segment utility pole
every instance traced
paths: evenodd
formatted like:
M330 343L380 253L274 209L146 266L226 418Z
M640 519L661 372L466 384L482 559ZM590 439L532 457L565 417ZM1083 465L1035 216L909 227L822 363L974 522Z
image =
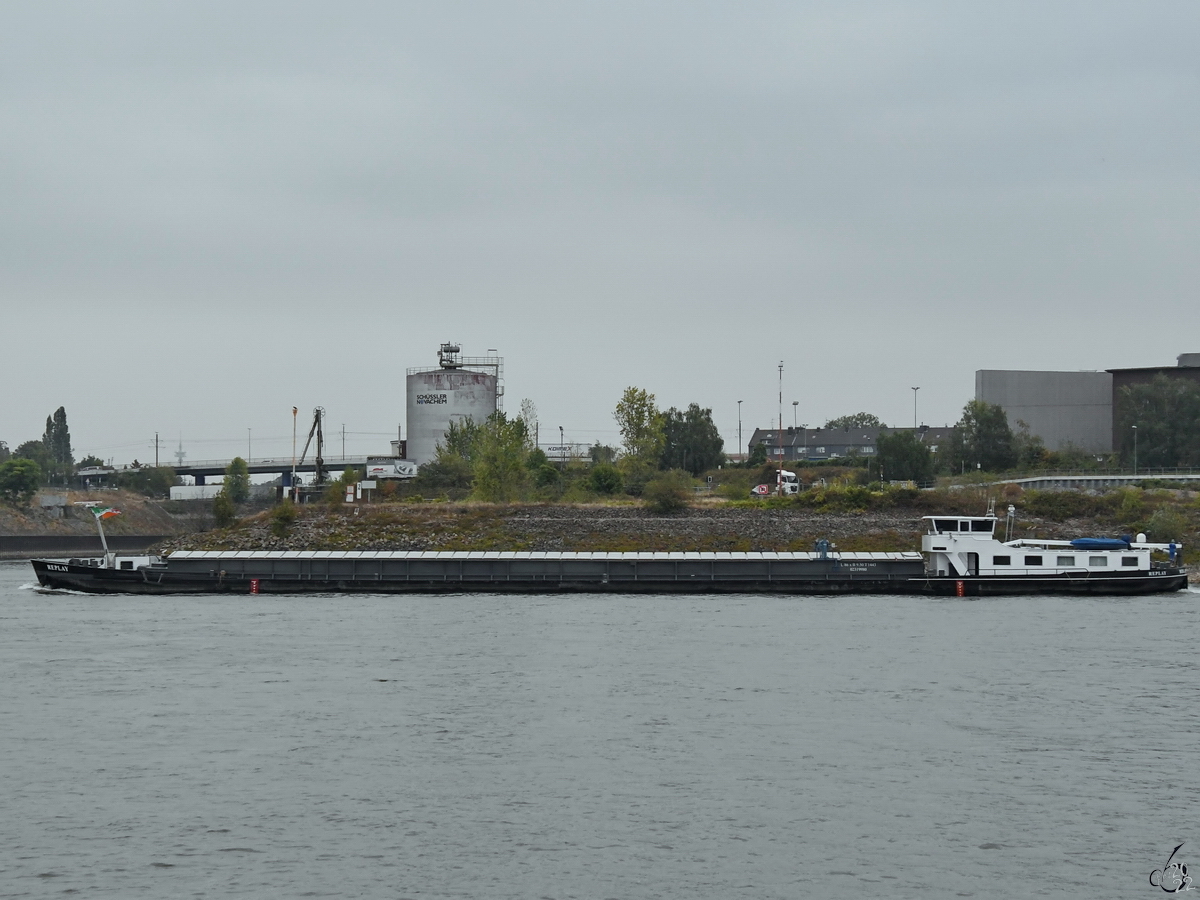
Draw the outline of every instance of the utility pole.
M738 453L740 459L742 456L742 406L743 400L738 400L738 430L739 448ZM742 463L746 460L741 459Z
M248 437L248 444L247 463L249 463L252 458L252 429L247 427Z
M1133 473L1136 477L1138 473L1138 426L1133 425L1134 446L1133 465Z
M346 457L345 444L345 423L342 423L342 459L344 463Z
M560 465L560 469L565 470L566 454L564 431L563 426L559 426L560 434L560 449L559 447L561 461Z
M159 435L156 431L155 440L155 467L158 468L159 466Z
M918 427L917 402L917 393L921 387L912 387L914 404L914 432Z

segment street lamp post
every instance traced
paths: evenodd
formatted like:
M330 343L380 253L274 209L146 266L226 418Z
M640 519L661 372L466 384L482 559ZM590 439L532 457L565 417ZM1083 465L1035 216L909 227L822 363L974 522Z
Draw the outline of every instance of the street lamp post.
M566 454L564 434L563 426L559 426L560 434L560 445L559 449L560 455L560 468L565 470Z
M778 365L779 375L779 389L778 402L779 406L778 429L778 458L777 481L777 495L782 496L783 492L782 485L783 457L784 453L783 448L782 401L782 375L784 364L782 360Z
M1134 425L1132 427L1134 440L1133 471L1134 476L1137 476L1138 472L1138 426Z
M921 387L912 387L914 403L914 432L918 426L917 403L917 393Z
M794 413L794 431L798 424L797 420L798 406L798 401L794 400L792 404Z

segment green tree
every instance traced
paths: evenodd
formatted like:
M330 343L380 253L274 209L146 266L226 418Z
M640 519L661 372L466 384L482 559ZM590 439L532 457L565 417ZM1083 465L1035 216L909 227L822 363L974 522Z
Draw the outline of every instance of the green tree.
M1115 412L1122 464L1132 466L1135 437L1133 426L1137 426L1136 436L1138 467L1200 466L1200 386L1192 382L1159 374L1148 384L1126 386L1119 390Z
M660 459L662 469L683 469L695 476L724 462L723 441L712 419L712 409L703 409L693 402L683 413L673 407L663 416L663 448Z
M751 468L765 464L767 459L767 452L766 443L760 442L751 447L745 465Z
M44 480L49 477L49 473L53 470L54 464L49 451L44 441L40 440L22 442L13 453L13 457L36 462Z
M473 462L478 442L479 433L482 426L476 423L472 418L468 417L457 422L452 421L443 439L436 447L436 458L440 461L447 457L457 457L469 463Z
M1017 466L1021 469L1026 471L1044 468L1051 458L1040 436L1032 434L1030 427L1024 420L1017 420L1017 430L1014 434L1013 445Z
M934 474L934 462L928 446L924 444L914 432L908 430L880 434L877 441L878 460L882 470L882 477L891 480L911 480L919 484L932 481Z
M628 387L613 412L622 437L624 453L618 464L625 477L627 486L636 492L640 491L653 472L657 470L664 442L664 417L657 407L654 395L635 387Z
M527 497L530 485L530 474L526 462L530 452L530 437L524 420L520 418L509 420L504 412L498 411L490 415L478 433L472 449L473 497L488 502L509 502Z
M824 427L828 429L842 429L881 428L886 427L877 416L864 412L841 416L827 421Z
M106 465L105 461L93 455L89 454L81 459L76 464L78 468L99 467L105 467Z
M40 467L35 461L25 458L16 458L0 463L0 497L12 504L17 505L28 502L43 482L43 473Z
M56 467L59 473L69 474L74 464L70 437L65 408L60 406L52 415L47 417L43 442L46 447L50 458Z
M6 461L11 457L11 453L6 442L0 440L0 464Z
M226 468L225 473L223 490L234 504L246 502L250 495L250 476L248 465L245 460L239 456L234 458Z
M618 456L618 452L617 448L610 446L601 444L598 442L589 449L589 455L593 464L597 464L606 463L611 465L615 463Z
M948 459L952 472L980 469L990 472L1000 472L1013 467L1017 461L1013 435L1002 406L973 399L964 406L962 416L950 438L948 452Z

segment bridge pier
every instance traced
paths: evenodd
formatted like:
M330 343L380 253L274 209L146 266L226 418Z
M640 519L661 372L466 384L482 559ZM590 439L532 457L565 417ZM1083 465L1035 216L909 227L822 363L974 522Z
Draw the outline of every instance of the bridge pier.
M292 486L292 473L289 471L283 471L282 474L282 486L286 488Z

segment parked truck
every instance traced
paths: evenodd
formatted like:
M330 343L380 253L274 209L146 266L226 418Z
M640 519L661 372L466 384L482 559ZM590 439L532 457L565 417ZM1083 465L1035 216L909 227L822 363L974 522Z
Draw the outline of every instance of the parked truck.
M776 482L767 484L760 484L751 489L751 496L758 497L777 495L789 496L798 494L800 487L799 479L795 473L787 470L781 470Z

